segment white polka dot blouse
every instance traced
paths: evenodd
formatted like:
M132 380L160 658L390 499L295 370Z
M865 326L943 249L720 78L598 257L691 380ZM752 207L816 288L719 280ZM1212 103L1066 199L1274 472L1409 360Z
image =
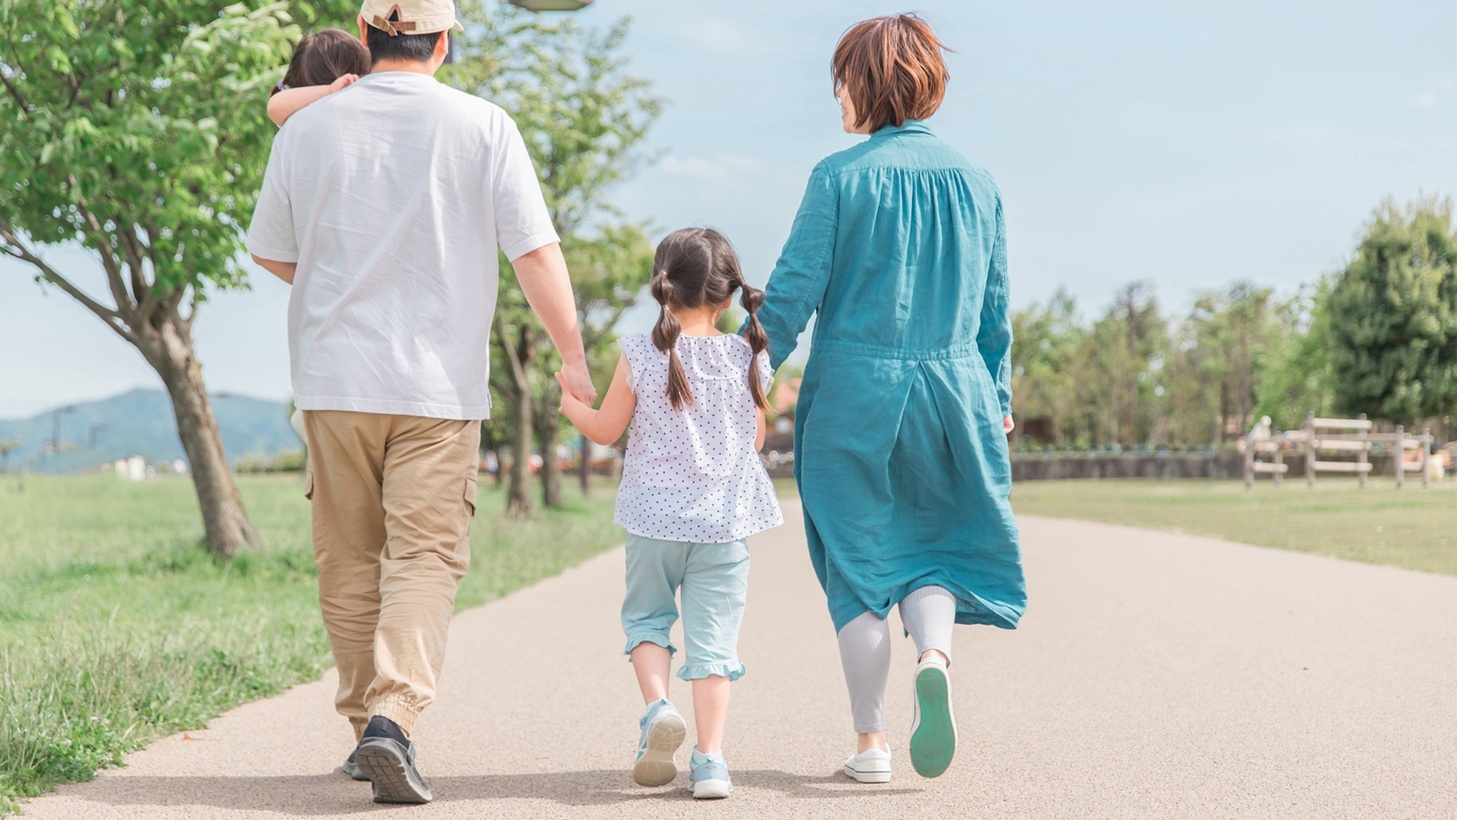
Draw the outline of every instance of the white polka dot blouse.
M648 335L625 336L620 343L630 368L629 383L637 396L614 520L631 534L650 538L697 543L727 543L782 524L783 517L771 482L755 449L757 413L747 381L752 352L747 340L732 334L708 337L680 335L675 346L694 400L675 410L667 396L669 356L656 348ZM773 379L768 354L760 353L759 372L766 394Z

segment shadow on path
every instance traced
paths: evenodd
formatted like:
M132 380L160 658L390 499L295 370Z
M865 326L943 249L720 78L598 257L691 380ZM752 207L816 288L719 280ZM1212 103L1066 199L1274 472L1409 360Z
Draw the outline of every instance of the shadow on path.
M352 781L337 772L324 775L247 776L111 777L92 782L76 796L100 805L173 807L204 806L229 810L304 816L319 816L362 813L392 808L371 803L369 784ZM436 796L435 804L513 799L546 800L562 806L585 807L689 799L688 786L648 790L632 785L627 771L615 770L431 777L426 778ZM810 799L886 796L920 793L921 789L869 786L851 782L839 773L821 776L798 775L778 770L745 770L733 772L736 790L774 790L789 798ZM687 784L686 773L676 782Z

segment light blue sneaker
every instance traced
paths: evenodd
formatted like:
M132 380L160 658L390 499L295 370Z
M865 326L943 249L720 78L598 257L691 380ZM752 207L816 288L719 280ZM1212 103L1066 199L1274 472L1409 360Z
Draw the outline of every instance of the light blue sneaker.
M727 798L732 792L731 778L723 754L705 755L695 748L690 758L690 777L693 788L693 798L698 799L716 799Z
M662 786L672 782L677 774L675 754L686 738L686 723L674 705L665 698L650 704L644 717L640 719L641 736L633 772L633 780L640 785L652 787Z

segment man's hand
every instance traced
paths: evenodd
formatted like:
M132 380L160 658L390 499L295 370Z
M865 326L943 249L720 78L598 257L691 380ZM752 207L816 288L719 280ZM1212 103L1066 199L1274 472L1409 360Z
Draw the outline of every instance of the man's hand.
M556 374L563 391L590 408L595 405L596 399L598 394L585 363L579 363L574 365L564 364L562 370Z

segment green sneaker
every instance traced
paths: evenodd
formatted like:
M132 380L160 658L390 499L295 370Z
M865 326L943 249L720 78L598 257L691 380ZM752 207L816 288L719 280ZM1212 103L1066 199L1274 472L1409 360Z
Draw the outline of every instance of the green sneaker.
M915 695L910 744L910 754L913 767L917 773L926 778L938 777L946 771L954 756L957 740L955 721L952 709L949 677L946 665L939 660L929 659L920 663L915 672L914 685Z

